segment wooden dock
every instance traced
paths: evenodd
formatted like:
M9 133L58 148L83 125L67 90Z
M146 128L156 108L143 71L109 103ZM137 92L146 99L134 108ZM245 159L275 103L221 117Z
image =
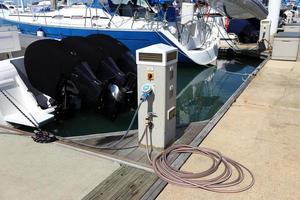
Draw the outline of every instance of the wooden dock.
M244 57L250 57L255 58L266 59L271 53L272 52L268 49L262 52L259 52L258 49L258 44L256 43L245 44L239 43L236 44L236 43L228 41L228 43L224 43L223 41L223 45L220 45L219 48L218 57L221 58L225 58Z

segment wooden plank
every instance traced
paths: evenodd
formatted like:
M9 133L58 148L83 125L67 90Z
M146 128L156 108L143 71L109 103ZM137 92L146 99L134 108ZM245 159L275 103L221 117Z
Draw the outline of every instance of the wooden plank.
M207 123L207 122L205 123L192 123L186 128L182 137L175 142L175 144L190 144L190 143L196 136L205 126Z
M102 152L102 151L97 149L85 146L80 145L68 140L60 140L56 142L62 145L64 145L75 150L80 151L97 156L103 158L117 162L121 164L123 164L141 169L142 169L149 172L153 172L153 169L147 165L137 162L133 160L130 160L124 157L115 156L115 155Z
M128 143L123 147L127 147L128 149L126 149L120 150L115 152L114 155L122 157L125 157L131 153L139 148L138 145L138 139L136 134L135 137ZM134 148L128 148L129 147L136 147Z
M140 199L154 182L158 179L155 174L131 167L123 166L116 171L105 180L98 185L98 186L82 199L85 200L107 199L114 200L133 200Z
M140 159L141 161L141 158L145 156L146 152L145 149L141 148L137 148L137 149L126 156L127 159L134 160L138 162Z
M138 136L134 135L126 138L117 145L115 147L120 149L114 150L101 150L106 153L114 154L119 151L123 151L122 148L125 148L130 147L131 144L135 142L133 141L137 141L136 137ZM114 143L119 140L116 140L111 143Z
M89 145L95 146L95 149L99 148L98 150L104 152L104 153L113 154L118 151L122 151L120 150L116 150L100 149L102 145L102 147L109 146L117 142L122 136L123 135L120 135L116 136L110 136L104 137L90 138L81 140L75 139L77 140L71 140L75 143L78 142ZM116 147L118 148L122 148L128 146L126 145L132 141L132 140L136 140L137 135L133 135L131 134L117 145ZM82 146L84 146L83 144Z
M116 136L121 136L125 134L127 132L125 131L119 131L115 132L101 133L91 134L87 134L79 136L64 137L67 139L76 140L78 140L95 139L107 137ZM130 130L128 136L129 136L133 135L137 133L137 130Z

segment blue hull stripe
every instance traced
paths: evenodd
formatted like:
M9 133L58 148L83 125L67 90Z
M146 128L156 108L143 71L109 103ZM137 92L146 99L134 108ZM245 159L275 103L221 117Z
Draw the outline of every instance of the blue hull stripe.
M36 35L37 30L41 30L45 33L45 37L61 39L70 36L86 36L94 34L104 34L109 35L118 40L127 46L134 55L135 55L136 50L144 47L159 43L163 43L169 45L171 45L178 48L178 47L162 34L158 34L157 32L153 31L140 31L126 30L118 31L120 30L102 29L92 29L82 28L64 27L50 26L38 25L27 23L22 23L5 19L2 19L3 23L17 26L20 31L25 34ZM180 53L179 54L179 62L192 62L190 59Z

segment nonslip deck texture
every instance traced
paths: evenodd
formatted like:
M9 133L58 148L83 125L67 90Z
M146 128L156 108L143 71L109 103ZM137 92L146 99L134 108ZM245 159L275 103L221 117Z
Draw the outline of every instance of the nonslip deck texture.
M116 200L120 199L124 200L129 199L127 200L141 199L144 195L159 178L153 173L144 170L123 165L125 166L122 166L105 180L102 182L84 198L84 200L109 199ZM146 165L150 167L150 163L149 163L147 158L145 149L141 148L135 148L131 150L106 150L102 153L108 154L111 153L115 157L119 156L121 160L124 159L143 165ZM194 138L198 135L208 122L201 122L199 123L192 123L187 128L178 128L178 134L183 136L174 143L176 144L190 144ZM123 142L123 145L136 145L137 139L136 135ZM174 156L171 160L175 160L178 156ZM97 151L101 153L101 149ZM89 143L92 143L90 139Z

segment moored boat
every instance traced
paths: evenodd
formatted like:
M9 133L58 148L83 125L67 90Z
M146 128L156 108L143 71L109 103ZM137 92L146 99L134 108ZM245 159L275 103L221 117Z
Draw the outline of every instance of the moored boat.
M146 1L142 0L133 4L129 2L113 9L113 3L106 5L100 4L97 0L89 6L83 5L74 5L70 7L66 7L56 11L31 13L25 12L12 13L6 10L2 10L0 15L4 22L17 26L22 33L29 34L35 34L42 31L46 37L62 39L68 36L87 36L93 34L103 34L108 35L118 40L123 43L134 53L137 49L154 44L161 43L167 44L179 48L179 61L192 61L198 64L205 65L216 61L219 39L219 30L222 26L217 27L219 22L214 18L208 16L199 9L195 12L195 3L183 3L180 16L175 6L172 5L173 1L167 2L158 2L156 9Z
M260 0L212 0L208 0L209 4L223 14L229 17L237 19L243 19L256 18L260 20L267 18L268 12L266 8Z

